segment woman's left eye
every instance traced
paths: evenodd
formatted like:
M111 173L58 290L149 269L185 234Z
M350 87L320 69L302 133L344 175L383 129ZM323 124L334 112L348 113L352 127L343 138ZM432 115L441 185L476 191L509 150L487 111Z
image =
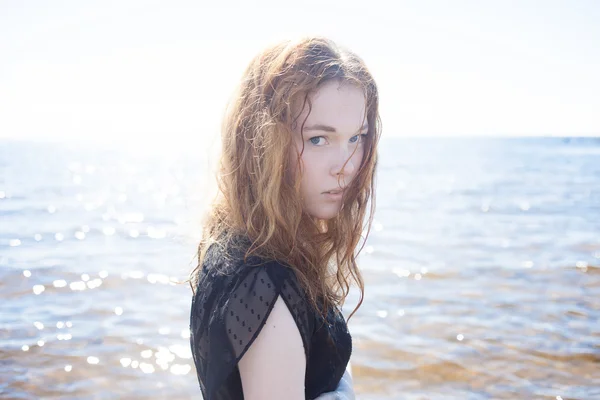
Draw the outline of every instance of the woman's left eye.
M361 142L365 140L367 136L367 134L359 134L361 135L356 135L351 138L350 141L352 143L356 143L360 137Z

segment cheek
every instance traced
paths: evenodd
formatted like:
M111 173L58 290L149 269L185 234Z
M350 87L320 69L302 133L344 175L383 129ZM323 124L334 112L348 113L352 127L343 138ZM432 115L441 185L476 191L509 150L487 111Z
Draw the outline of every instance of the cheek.
M300 184L301 186L302 196L306 199L312 198L316 193L320 193L322 189L324 164L325 157L310 151L305 151L301 158L302 168L302 175Z
M316 183L323 178L324 174L326 174L327 155L323 152L315 152L305 151L302 157L303 169L304 180L307 180L314 185Z
M359 169L362 163L364 157L365 149L363 145L356 150L356 152L352 155L351 160L355 168L355 173L358 173L358 169Z

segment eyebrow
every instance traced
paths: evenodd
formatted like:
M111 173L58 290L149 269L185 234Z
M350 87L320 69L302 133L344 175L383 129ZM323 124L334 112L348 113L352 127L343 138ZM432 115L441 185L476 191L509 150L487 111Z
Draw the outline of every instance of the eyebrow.
M303 128L303 131L320 131L331 132L336 133L337 132L335 128L334 127L322 124L316 124ZM368 129L368 124L366 124L359 130L362 131Z

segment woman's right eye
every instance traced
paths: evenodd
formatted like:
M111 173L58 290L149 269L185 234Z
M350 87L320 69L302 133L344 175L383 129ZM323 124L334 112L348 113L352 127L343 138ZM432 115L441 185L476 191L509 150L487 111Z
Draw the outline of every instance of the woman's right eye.
M310 142L315 145L319 146L324 144L325 143L320 141L321 139L325 140L326 139L322 136L316 136L318 137L313 137L309 139Z

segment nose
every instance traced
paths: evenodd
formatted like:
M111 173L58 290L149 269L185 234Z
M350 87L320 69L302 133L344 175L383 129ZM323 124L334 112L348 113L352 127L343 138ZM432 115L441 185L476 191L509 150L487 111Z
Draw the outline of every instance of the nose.
M347 148L339 151L338 155L332 164L330 172L333 176L337 176L341 175L344 177L351 177L355 172L355 161L353 160L354 148ZM355 150L358 152L358 149Z

